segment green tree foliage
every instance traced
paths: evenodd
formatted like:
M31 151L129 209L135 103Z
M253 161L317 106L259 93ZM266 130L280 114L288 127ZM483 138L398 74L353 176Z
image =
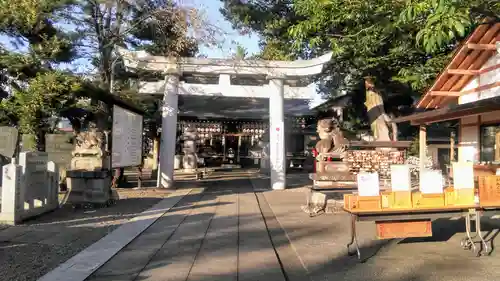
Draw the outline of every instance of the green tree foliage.
M500 2L496 0L414 0L408 2L405 8L401 13L399 18L401 22L412 24L420 27L416 35L416 43L428 53L432 53L437 51L449 44L464 37L469 32L480 22L484 20L489 21L497 20L500 15Z
M65 32L56 26L55 22L72 6L73 2L66 0L5 0L0 2L0 34L9 36L12 40L13 49L0 44L0 86L2 90L2 100L0 104L0 122L18 126L22 133L34 135L38 144L42 141L45 133L49 130L51 118L75 106L73 91L77 91L80 86L79 80L67 73L55 70L55 65L62 62L70 62L75 54L72 42L72 34ZM39 150L44 148L40 145Z
M257 0L245 1L221 0L223 7L221 10L222 15L232 23L234 28L240 30L243 35L251 31L256 32L263 38L260 45L262 50L259 58L269 60L291 60L296 58L301 54L291 47L294 40L287 32L290 27L302 17L297 16L293 8L294 0Z
M234 58L237 59L242 60L246 58L248 54L246 48L241 45L237 45L236 48L234 55Z
M362 106L364 93L363 78L367 76L373 77L377 88L384 98L386 110L396 114L406 114L410 112L413 101L427 89L448 61L459 40L485 17L499 17L498 1L490 0L379 0L363 1L341 0L284 0L280 1L258 0L241 1L221 0L225 4L222 13L237 27L244 31L251 30L258 33L263 40L262 57L276 59L312 58L333 51L333 57L324 74L319 77L320 91L328 97L335 97L346 92L353 96L353 105L362 105L349 108L349 114L346 119L352 122L351 127L363 127L363 116L366 109Z
M146 18L140 28L132 30L133 37L128 41L137 49L142 49L153 55L180 57L193 57L198 51L198 43L197 39L187 33L192 26L190 22L190 18L197 18L196 11L180 6L171 1L159 0L148 0L139 10L136 6L132 11L132 20L135 21ZM196 19L191 19L191 21L196 21ZM148 19L148 12L150 16Z
M21 131L26 134L39 135L49 131L55 126L52 117L61 116L69 109L76 106L77 102L76 93L81 89L81 81L77 78L59 71L54 71L39 74L29 81L29 86L21 90L14 90L13 95L1 104L7 111L16 114L12 114Z

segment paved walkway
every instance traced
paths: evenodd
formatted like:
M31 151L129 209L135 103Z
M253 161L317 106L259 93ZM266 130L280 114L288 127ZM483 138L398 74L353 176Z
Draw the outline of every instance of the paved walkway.
M296 207L304 200L304 194L291 190L287 190L282 192L265 192L264 195L278 221L286 233L289 240L306 271L308 278L303 280L356 281L443 281L483 281L500 280L500 258L495 250L491 256L477 257L471 252L464 250L460 247L460 241L464 236L464 219L441 219L433 222L433 237L427 238L383 241L375 240L375 227L373 222L358 223L358 239L362 248L362 254L370 259L363 263L359 263L355 257L346 256L346 244L350 241L349 230L349 218L346 213L328 214L310 218ZM496 237L499 232L500 224L499 220L483 218L483 234L488 236L488 240L493 239L494 246Z
M206 182L204 192L193 192L183 198L180 202L93 274L86 280L229 280L255 280L280 281L285 279L266 228L256 196L248 179L236 179L223 183L216 181Z
M463 220L439 220L434 223L434 237L424 239L380 241L374 240L374 223L361 223L358 228L359 239L364 256L372 256L365 263L359 263L356 258L347 256L345 246L349 239L348 216L344 213L323 215L311 218L300 210L300 205L305 201L304 188L298 188L281 191L264 191L269 182L265 179L248 180L248 173L214 173L207 180L199 182L200 188L194 188L174 205L162 211L162 215L154 220L144 231L93 272L86 280L122 281L127 280L202 280L303 281L307 280L384 281L429 281L448 280L481 281L500 280L500 260L495 252L489 257L476 258L471 252L462 250L458 244L463 235ZM485 232L493 231L489 237L495 237L500 224L494 220L487 220ZM69 281L73 276L63 276Z

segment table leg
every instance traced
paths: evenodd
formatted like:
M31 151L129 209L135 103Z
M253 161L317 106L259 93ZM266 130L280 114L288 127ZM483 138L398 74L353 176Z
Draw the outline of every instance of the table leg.
M487 244L482 235L481 230L481 212L477 211L476 212L476 221L475 219L476 227L476 234L479 236L480 240L482 246L480 250L477 254L479 256L480 256L482 251L484 251L487 256L489 253L489 248Z
M347 245L347 249L348 255L352 255L357 254L358 259L360 260L361 258L360 250L359 247L356 234L356 219L357 221L356 215L352 214L351 215L351 240ZM354 245L356 250L356 253L351 252L351 245Z
M472 247L473 249L473 251L476 252L476 247L474 243L473 238L471 235L471 213L467 213L465 217L465 223L466 233L466 237L461 241L461 245L464 249L468 249L469 251Z

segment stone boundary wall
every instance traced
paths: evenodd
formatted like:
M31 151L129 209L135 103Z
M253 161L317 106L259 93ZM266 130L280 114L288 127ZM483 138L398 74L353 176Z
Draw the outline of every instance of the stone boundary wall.
M59 207L58 197L59 173L57 165L53 162L48 160L48 154L44 152L21 152L19 158L19 165L10 163L2 167L3 184L1 190L1 199L0 222L10 224L17 224L29 218L34 217L55 209Z

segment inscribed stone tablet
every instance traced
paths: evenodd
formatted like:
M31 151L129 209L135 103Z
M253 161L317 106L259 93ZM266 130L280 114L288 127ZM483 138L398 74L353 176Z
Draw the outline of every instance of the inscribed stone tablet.
M392 191L410 191L411 189L411 178L409 165L391 165L391 187Z
M18 131L16 128L10 127L0 127L0 155L2 155L10 158L14 156L18 135Z
M420 192L427 194L432 194L443 193L444 180L442 174L442 172L438 170L425 170L420 172L421 173L420 178Z
M358 193L359 196L376 196L380 195L380 191L379 178L378 173L372 173L362 172L357 175Z
M72 151L74 150L73 137L71 134L47 134L45 138L46 142L45 143L45 150L48 154L49 161L53 161L61 167L69 167L71 162L72 156Z
M474 183L473 166L472 162L453 162L452 165L453 173L454 189L469 189L474 188Z

